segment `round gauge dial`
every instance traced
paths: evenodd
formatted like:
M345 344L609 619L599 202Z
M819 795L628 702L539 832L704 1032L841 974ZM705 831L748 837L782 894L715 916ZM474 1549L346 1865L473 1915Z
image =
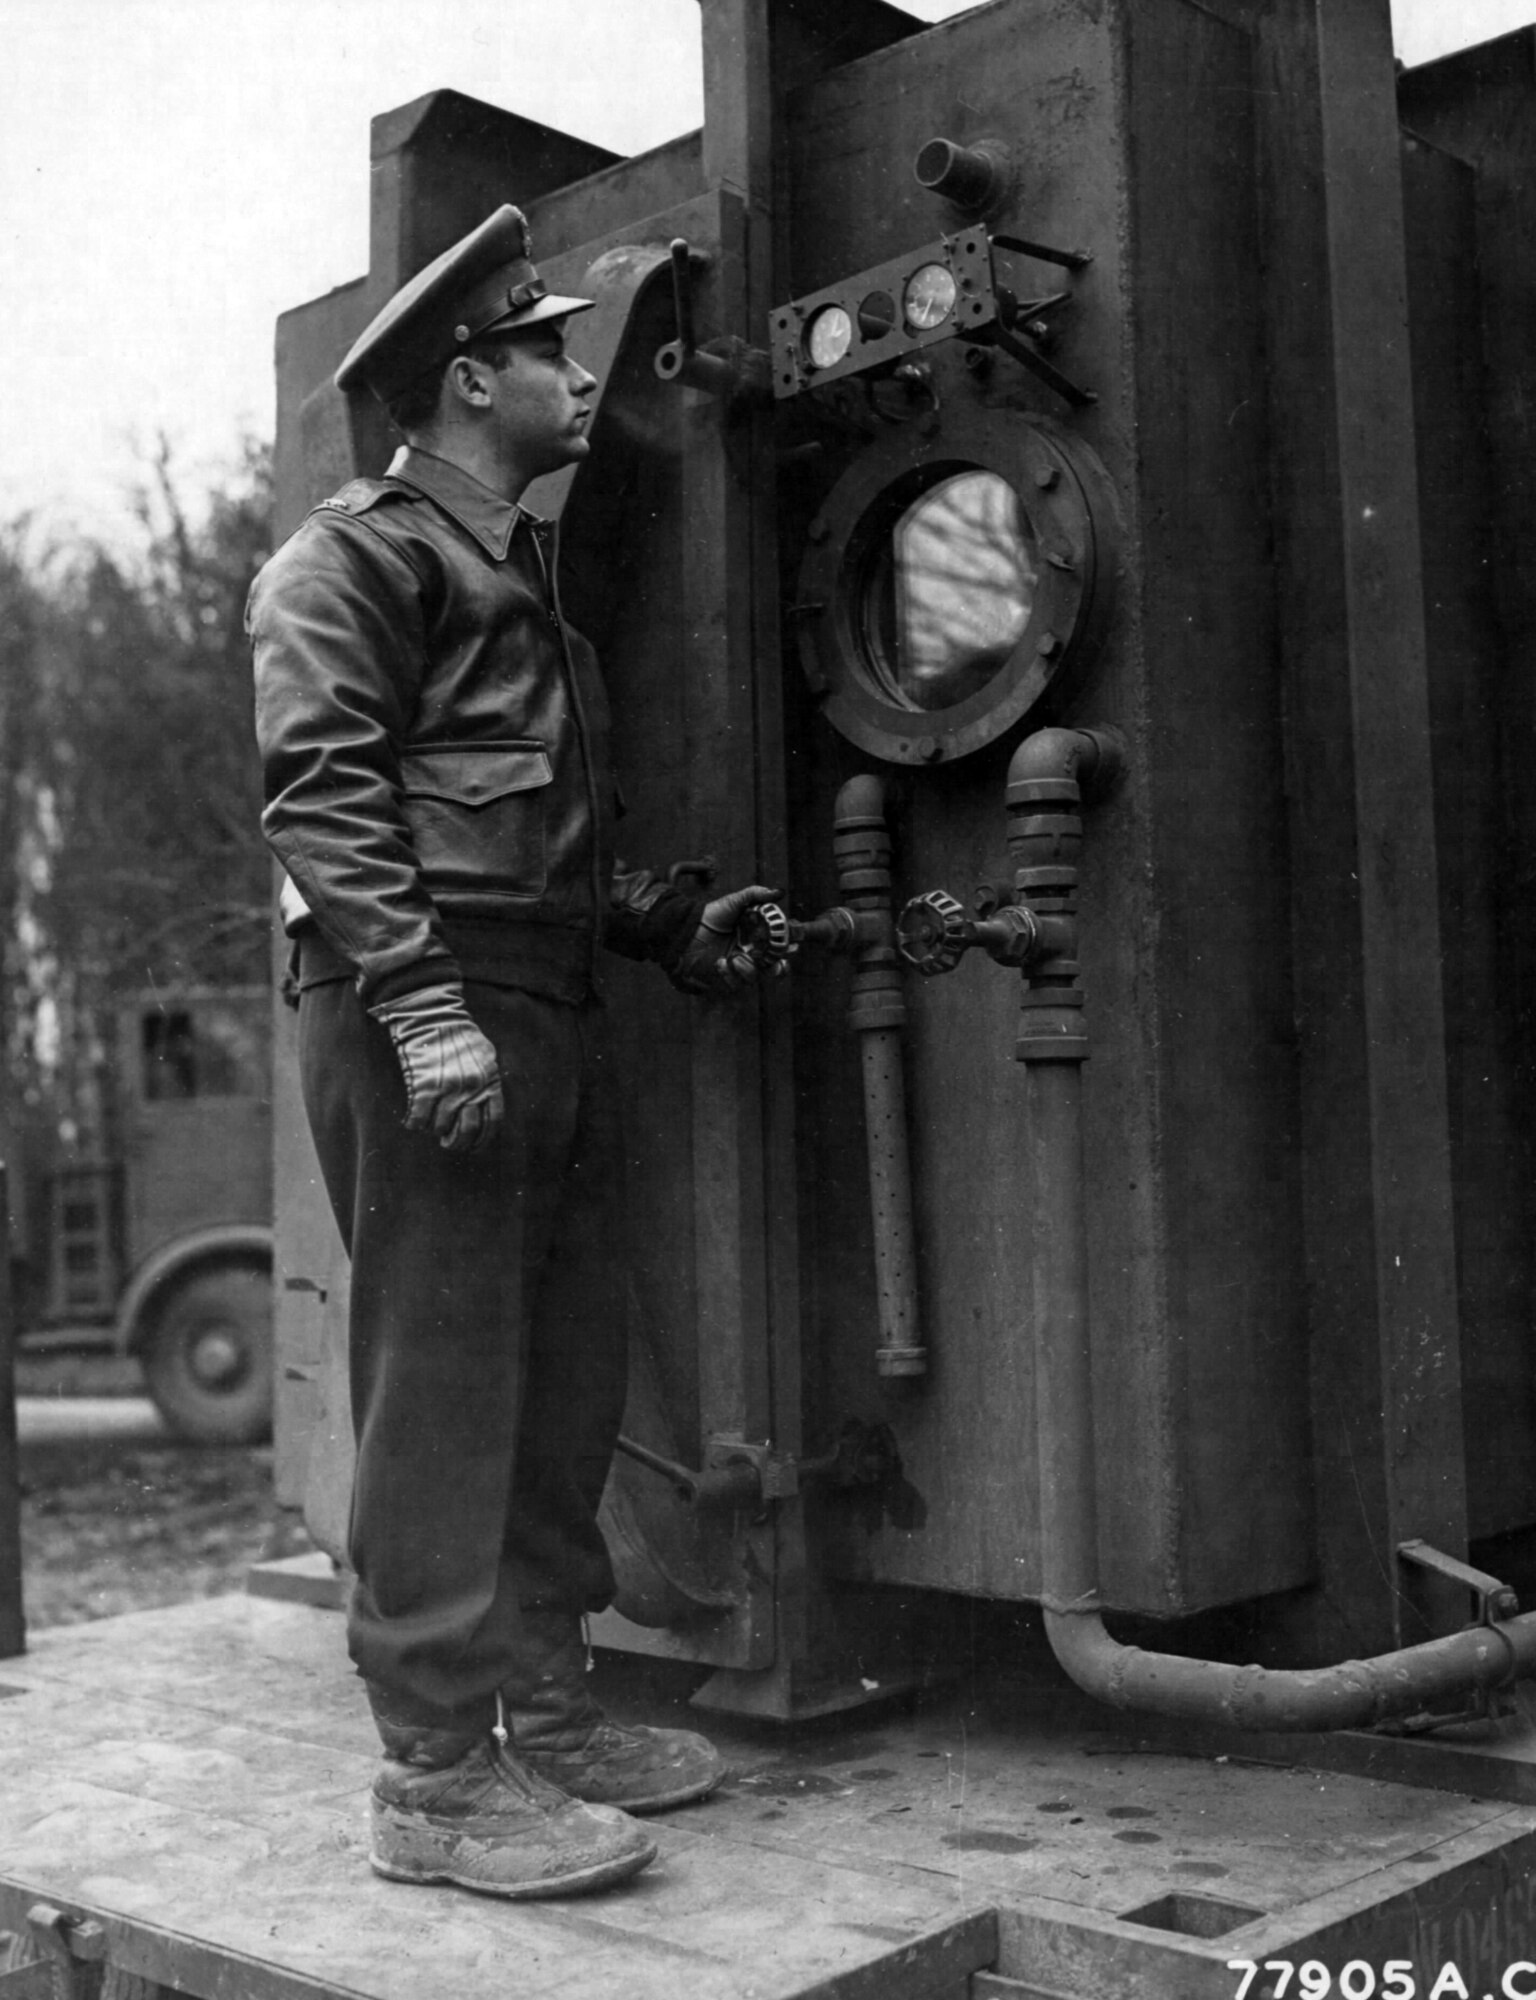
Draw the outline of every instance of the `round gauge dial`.
M852 344L853 326L849 313L842 306L830 305L820 310L811 321L805 334L805 346L808 359L813 367L823 369L832 367L845 358Z
M908 280L903 292L903 312L908 325L920 331L928 331L942 324L954 311L957 295L956 281L948 266L930 262L919 268Z

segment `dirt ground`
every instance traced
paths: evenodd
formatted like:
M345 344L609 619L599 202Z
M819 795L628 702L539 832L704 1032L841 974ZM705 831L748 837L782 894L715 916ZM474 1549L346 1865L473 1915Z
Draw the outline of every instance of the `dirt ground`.
M21 1454L21 1524L24 1611L30 1631L244 1589L247 1570L254 1561L300 1552L310 1544L296 1518L277 1508L273 1497L271 1448L211 1448L158 1443L73 1443L33 1445ZM85 1365L23 1360L18 1364L18 1394L142 1394L132 1364L93 1362Z

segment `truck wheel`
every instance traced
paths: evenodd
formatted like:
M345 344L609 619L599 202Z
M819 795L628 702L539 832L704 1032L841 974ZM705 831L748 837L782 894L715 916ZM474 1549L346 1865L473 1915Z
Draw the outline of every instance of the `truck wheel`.
M181 1439L200 1444L253 1444L271 1435L273 1395L272 1285L270 1271L251 1261L227 1261L191 1271L162 1299L140 1354L150 1394L167 1422Z

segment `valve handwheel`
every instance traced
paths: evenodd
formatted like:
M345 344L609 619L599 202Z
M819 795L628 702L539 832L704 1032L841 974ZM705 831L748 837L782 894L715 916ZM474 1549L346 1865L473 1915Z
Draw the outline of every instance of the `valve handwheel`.
M902 910L897 926L898 943L902 958L924 976L933 976L954 970L973 938L973 926L962 905L945 890L935 889L910 900Z
M789 918L781 907L773 903L763 903L745 912L738 926L737 937L739 947L761 965L782 965L794 952Z

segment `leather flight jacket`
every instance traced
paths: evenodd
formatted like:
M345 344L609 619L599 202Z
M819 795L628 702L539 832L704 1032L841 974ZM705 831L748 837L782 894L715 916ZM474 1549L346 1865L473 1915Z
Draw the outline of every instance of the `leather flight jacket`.
M593 649L560 616L550 528L446 460L406 446L381 480L356 479L313 511L255 579L246 618L255 660L257 732L266 783L263 833L301 896L318 935L304 956L326 976L353 976L366 1004L447 976L488 979L575 1001L590 991L597 945L672 965L695 933L701 899L614 864L615 790L609 766L609 707Z

